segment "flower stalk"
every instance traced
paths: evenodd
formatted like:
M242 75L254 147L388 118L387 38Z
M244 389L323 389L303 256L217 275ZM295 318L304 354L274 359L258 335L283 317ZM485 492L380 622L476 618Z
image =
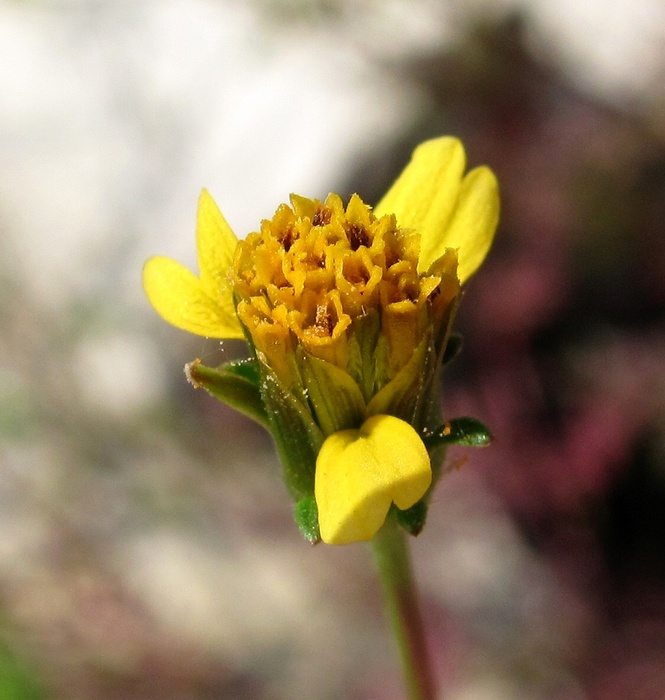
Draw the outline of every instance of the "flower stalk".
M374 537L372 542L376 566L383 592L385 605L399 651L407 697L411 700L434 700L436 696L434 678L428 653L425 632L417 595L409 548L404 530L389 517Z

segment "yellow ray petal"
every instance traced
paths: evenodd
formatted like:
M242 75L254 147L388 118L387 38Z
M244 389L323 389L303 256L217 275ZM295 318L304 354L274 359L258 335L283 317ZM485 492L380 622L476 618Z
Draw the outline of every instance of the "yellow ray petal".
M422 245L419 266L423 269L428 269L432 262L444 254L446 248L458 249L458 276L462 285L479 268L491 246L498 222L500 209L498 183L494 174L488 167L482 166L471 171L464 177L459 192L457 205L445 231L441 231L438 236L429 234Z
M410 162L374 210L377 216L394 213L400 227L417 229L421 235L421 247L425 252L441 237L456 206L466 160L463 145L458 139L450 137L442 137L421 143L414 151Z
M395 213L399 226L418 230L421 236L421 252L419 258L419 271L426 271L433 262L444 254L446 248L458 249L459 262L458 275L463 284L479 267L490 248L498 221L499 211L498 183L492 171L485 167L476 168L463 177L466 159L463 146L459 140L451 137L441 137L423 143L415 149L411 161L375 209L377 215Z
M201 336L230 339L243 337L239 322L235 314L220 306L219 300L213 298L204 291L200 280L188 269L174 260L164 257L152 257L146 263L143 270L143 284L146 295L154 308L166 321L179 328Z
M229 272L232 268L234 254L238 241L234 233L222 214L214 200L207 190L203 189L200 195L198 204L196 233L197 241L197 252L201 283L205 291L214 298L223 297L223 307L233 309L232 289L229 280Z
M394 416L376 415L371 417L357 430L346 430L335 433L326 439L317 458L315 480L315 494L319 515L319 525L322 539L329 544L344 544L371 539L382 525L392 502L402 509L412 506L425 494L431 483L432 476L429 456L422 441L412 426Z

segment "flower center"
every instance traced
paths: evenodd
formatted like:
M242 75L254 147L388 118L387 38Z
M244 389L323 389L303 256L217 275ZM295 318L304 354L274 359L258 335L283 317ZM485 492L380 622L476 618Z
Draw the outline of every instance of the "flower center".
M410 353L427 320L425 308L436 295L442 280L442 270L420 276L417 269L420 239L416 231L398 228L393 214L377 218L358 195L353 195L345 209L340 196L331 193L323 202L292 195L291 205L281 204L272 219L263 221L259 230L238 243L234 261L233 280L238 316L250 333L257 350L263 353L278 374L285 362L284 352L293 351L298 343L314 355L345 368L349 358L349 336L357 319L376 313L382 328L393 317L410 318L413 326L408 344ZM446 267L455 276L456 256Z

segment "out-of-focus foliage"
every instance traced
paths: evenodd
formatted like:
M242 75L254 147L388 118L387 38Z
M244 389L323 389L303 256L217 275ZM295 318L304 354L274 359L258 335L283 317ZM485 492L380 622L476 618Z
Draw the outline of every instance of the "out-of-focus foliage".
M5 700L40 700L47 697L34 679L34 670L18 660L4 645L0 650L0 696Z

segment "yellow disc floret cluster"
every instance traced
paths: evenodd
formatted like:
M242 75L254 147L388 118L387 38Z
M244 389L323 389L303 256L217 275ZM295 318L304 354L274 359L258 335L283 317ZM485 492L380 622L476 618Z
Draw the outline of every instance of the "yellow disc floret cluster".
M331 194L323 201L292 195L291 205L281 204L272 220L263 220L260 230L238 243L233 266L233 282L238 316L250 333L257 349L279 375L288 376L287 359L298 343L311 354L345 369L349 358L349 340L355 320L376 312L388 343L389 375L394 373L408 360L430 320L432 307L448 303L460 291L456 273L456 252L450 249L426 274L417 272L421 238L416 230L398 228L394 214L377 217L358 195L353 195L345 208L339 195Z

